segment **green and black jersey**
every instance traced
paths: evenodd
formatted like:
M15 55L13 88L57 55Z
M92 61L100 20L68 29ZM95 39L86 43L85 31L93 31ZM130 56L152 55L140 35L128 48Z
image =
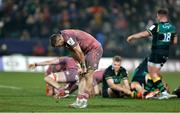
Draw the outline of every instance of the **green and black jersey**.
M103 75L103 82L102 86L103 84L102 90L107 90L109 87L107 81L109 79L113 79L114 83L116 84L120 84L121 82L121 80L125 79L129 76L127 76L127 72L125 68L122 67L121 66L119 71L116 75L115 73L112 65L108 67L105 71Z
M149 27L147 30L152 36L153 37L152 42L152 49L151 47L152 54L156 54L168 57L169 51L169 47L171 44L176 34L176 30L175 26L168 22L158 22L160 23L156 23Z
M139 65L135 70L133 73L132 78L132 82L137 82L142 85L146 85L146 82L145 77L148 72L148 68L147 64L148 62L148 58L145 58Z

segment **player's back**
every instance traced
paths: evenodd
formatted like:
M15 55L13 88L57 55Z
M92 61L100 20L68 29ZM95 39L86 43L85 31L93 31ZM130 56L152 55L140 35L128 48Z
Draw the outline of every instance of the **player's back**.
M74 39L72 40L76 42L73 43L78 43L84 53L86 53L90 51L91 50L99 48L101 45L93 36L86 32L79 30L70 29L66 30L62 30L61 32L63 36L64 38L65 36L65 40L69 39L70 38Z
M152 53L162 54L163 55L168 56L169 52L169 46L170 46L173 39L176 33L176 29L175 26L168 22L162 22L155 24L156 28L156 32L153 33L152 48Z
M75 58L69 57L63 57L63 60L59 63L62 63L62 67L64 65L65 68L68 69L78 69L76 62L74 59Z

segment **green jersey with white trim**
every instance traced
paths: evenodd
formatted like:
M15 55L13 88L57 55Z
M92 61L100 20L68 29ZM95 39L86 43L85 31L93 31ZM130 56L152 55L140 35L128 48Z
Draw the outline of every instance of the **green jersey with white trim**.
M103 85L102 83L103 87L103 91L104 90L109 88L109 86L107 82L108 79L113 79L114 84L120 84L122 80L128 78L126 69L122 67L121 66L117 74L115 74L114 70L112 65L108 67L105 71L103 75Z
M176 33L176 29L175 26L168 22L159 22L161 23L156 23L149 27L147 30L152 36L153 37L152 42L152 46L151 51L152 49L152 54L158 54L166 56L168 56L169 52L169 48L174 38Z

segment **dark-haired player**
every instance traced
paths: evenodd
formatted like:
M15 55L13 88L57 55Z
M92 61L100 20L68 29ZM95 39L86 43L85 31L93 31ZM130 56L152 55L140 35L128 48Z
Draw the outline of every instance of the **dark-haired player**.
M53 34L50 38L52 47L64 47L71 51L73 54L73 55L79 62L83 71L82 71L83 73L82 74L84 75L80 81L79 86L79 93L77 97L75 102L69 106L76 108L86 108L87 106L87 101L91 94L92 94L93 84L93 73L98 67L99 62L101 57L103 53L103 50L100 43L91 35L88 33L80 30L68 29L67 30L63 30L58 32L59 33Z
M60 93L65 93L64 88L63 89L59 83L75 83L79 81L79 76L78 63L71 57L60 57L50 60L48 60L40 62L33 63L28 65L29 68L32 69L37 67L38 66L44 66L49 65L49 67L46 72L45 75L44 79L48 84L46 86L47 90L46 91L46 95L49 96L54 95L54 90L53 90L55 87L55 91L57 95Z

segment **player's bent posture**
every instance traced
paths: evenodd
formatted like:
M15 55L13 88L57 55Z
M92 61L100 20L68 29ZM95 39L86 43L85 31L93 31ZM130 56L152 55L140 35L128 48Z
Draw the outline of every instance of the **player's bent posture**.
M30 64L27 66L32 69L37 67L38 66L43 66L50 65L50 67L49 67L47 72L46 72L44 80L49 84L55 88L57 90L55 91L58 96L60 92L61 93L64 93L64 89L61 87L59 83L73 83L78 82L79 79L78 74L78 67L76 61L71 57L61 57L51 60L41 62ZM52 89L51 90L47 95L53 95L52 87L48 89ZM49 85L48 87L50 87Z
M151 54L148 60L148 70L149 74L152 79L148 79L148 85L149 89L154 85L155 87L159 89L162 94L160 98L158 99L167 99L172 96L171 95L167 93L166 89L163 84L160 75L160 70L164 63L167 61L169 52L169 48L171 44L175 44L177 43L177 39L176 30L175 26L168 22L168 11L165 9L161 9L157 11L157 17L158 23L156 23L154 24L145 31L132 35L127 38L128 43L129 42L135 39L144 38L151 36L153 37L152 41Z
M53 34L50 38L52 47L64 47L71 51L72 52L74 57L78 60L81 65L81 67L83 71L82 75L83 75L82 79L80 80L79 87L79 92L75 102L74 103L70 105L70 107L79 108L86 108L87 106L87 101L90 96L91 93L92 95L93 83L93 73L98 67L99 62L101 57L103 53L103 50L100 43L92 36L90 34L80 30L67 29L69 30L63 30L55 34Z
M124 95L124 93L130 96L132 96L132 91L131 93L128 79L128 75L126 71L126 69L121 66L121 57L119 56L114 56L113 60L112 65L109 66L105 71L103 77L102 92L102 96L106 98L107 97L120 97L123 92ZM121 84L121 81L123 81L123 84Z

